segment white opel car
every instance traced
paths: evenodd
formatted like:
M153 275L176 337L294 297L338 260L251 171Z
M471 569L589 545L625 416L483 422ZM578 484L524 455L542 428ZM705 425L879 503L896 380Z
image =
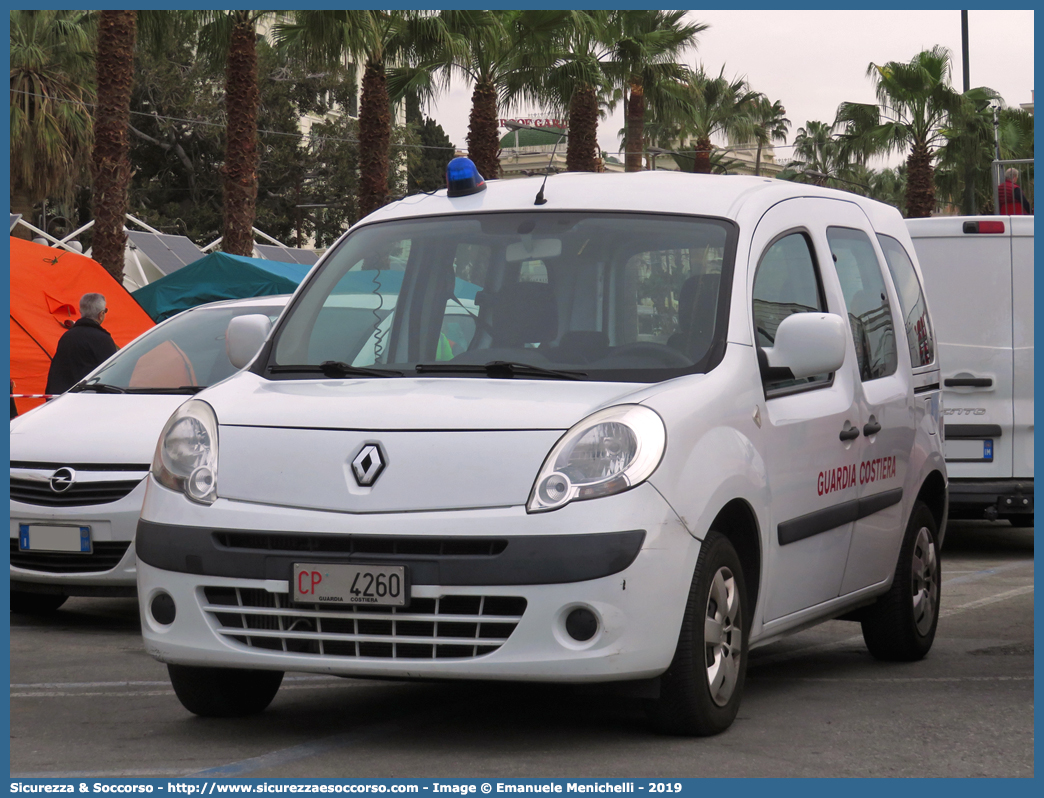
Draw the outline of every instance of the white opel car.
M262 314L273 320L286 304L287 296L213 303L183 312L142 334L66 393L11 421L10 544L11 611L18 612L47 612L58 608L70 596L135 596L136 590L133 540L146 485L145 479L163 423L187 397L235 372L226 354L224 338L229 320L241 314Z
M853 195L770 179L652 172L483 183L467 159L451 161L447 191L404 199L363 219L322 259L273 327L267 317L239 317L227 331L230 356L250 367L182 404L161 432L136 540L142 629L148 653L167 664L174 689L187 710L203 715L243 715L265 709L287 670L361 677L493 679L563 682L641 681L656 727L672 733L713 734L728 728L740 704L749 649L839 616L860 622L870 653L882 659L917 660L931 648L939 612L940 552L947 513L947 482L940 424L939 371L911 239L897 210ZM386 334L340 340L333 334L337 285L355 270L382 268L399 263L404 277ZM460 284L479 286L472 309L458 296Z

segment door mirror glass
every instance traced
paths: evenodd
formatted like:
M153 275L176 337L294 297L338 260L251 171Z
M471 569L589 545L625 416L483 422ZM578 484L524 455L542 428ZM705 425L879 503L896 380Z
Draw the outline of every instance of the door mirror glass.
M834 372L842 366L846 347L845 320L836 314L807 312L790 315L781 321L777 329L773 347L764 349L770 369L788 369L796 380L827 372Z

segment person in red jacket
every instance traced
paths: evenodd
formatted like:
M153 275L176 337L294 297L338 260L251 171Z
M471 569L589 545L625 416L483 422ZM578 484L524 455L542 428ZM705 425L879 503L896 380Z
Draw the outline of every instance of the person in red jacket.
M1018 184L1019 171L1012 167L1005 170L1005 181L999 187L999 202L998 215L1033 215L1032 207L1024 195Z

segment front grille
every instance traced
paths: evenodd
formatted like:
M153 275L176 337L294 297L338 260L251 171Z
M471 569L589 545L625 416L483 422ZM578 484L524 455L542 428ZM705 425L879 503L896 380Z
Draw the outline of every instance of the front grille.
M94 541L92 554L81 554L64 552L25 551L19 550L19 541L11 538L11 551L10 560L12 566L28 570L51 573L80 573L109 571L116 567L122 559L130 545L129 541L106 542Z
M230 548L265 550L291 553L308 552L349 554L410 555L433 556L494 556L503 552L508 545L505 539L456 537L445 538L342 535L297 535L261 533L236 532L232 533L215 533L215 538L220 545Z
M314 656L395 659L433 659L472 658L493 652L506 642L520 621L527 605L526 599L521 597L453 595L436 598L414 598L407 608L373 607L319 608L315 605L291 605L288 594L251 588L205 587L203 591L203 611L217 623L219 633L245 646Z
M126 496L140 483L141 479L114 481L92 482L77 482L64 492L56 493L51 488L49 482L23 479L11 477L10 486L10 499L24 503L41 506L58 507L99 505L114 502Z

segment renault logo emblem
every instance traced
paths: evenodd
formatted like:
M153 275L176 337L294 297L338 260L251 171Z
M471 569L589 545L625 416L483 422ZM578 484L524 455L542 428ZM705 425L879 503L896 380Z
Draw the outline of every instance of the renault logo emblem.
M379 444L365 444L352 461L352 469L356 480L359 486L368 487L373 485L385 467L386 462Z
M67 467L63 467L54 472L49 483L52 490L56 493L62 493L70 489L76 480L75 470Z

